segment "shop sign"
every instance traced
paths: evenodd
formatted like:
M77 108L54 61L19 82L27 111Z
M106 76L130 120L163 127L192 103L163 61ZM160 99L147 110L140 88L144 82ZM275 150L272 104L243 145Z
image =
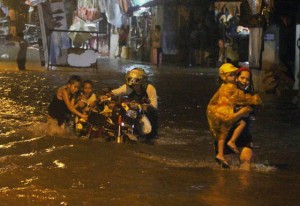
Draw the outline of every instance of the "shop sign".
M267 41L275 41L275 34L273 33L266 33L264 36L264 40Z

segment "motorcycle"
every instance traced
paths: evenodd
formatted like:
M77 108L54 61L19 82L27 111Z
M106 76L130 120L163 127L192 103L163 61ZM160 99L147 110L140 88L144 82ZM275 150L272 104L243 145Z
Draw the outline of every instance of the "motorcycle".
M117 143L128 142L138 142L141 137L151 132L151 125L149 121L143 112L141 105L134 101L130 101L128 98L124 98L116 102L116 101L109 99L101 103L98 107L100 109L90 111L87 122L84 122L85 126L80 127L79 125L83 123L76 124L76 128L79 132L81 128L87 128L85 131L81 130L80 134L86 133L85 137L86 135L90 139L102 137L106 141L117 141Z

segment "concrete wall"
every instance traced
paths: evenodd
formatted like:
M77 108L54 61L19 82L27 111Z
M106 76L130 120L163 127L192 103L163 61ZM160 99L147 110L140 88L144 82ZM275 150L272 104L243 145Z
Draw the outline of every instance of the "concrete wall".
M271 26L264 32L265 36L267 34L271 34L270 38L266 38L263 42L263 48L261 64L261 68L260 70L254 69L252 70L253 76L253 80L254 86L256 91L263 92L270 90L270 88L273 88L275 83L275 79L271 76L270 76L272 69L274 66L279 64L278 48L279 34L279 28L275 26ZM268 77L270 78L265 78Z
M298 89L299 81L299 77L298 75L300 71L299 69L300 65L300 51L298 47L296 45L295 49L295 77L294 89L298 90L299 88ZM300 37L300 24L297 24L296 27L296 33L295 46L297 42L298 37L299 39Z

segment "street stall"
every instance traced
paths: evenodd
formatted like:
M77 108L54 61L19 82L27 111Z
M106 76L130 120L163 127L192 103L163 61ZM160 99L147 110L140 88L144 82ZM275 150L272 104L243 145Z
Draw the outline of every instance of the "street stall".
M150 51L150 34L154 12L153 8L156 4L156 1L146 0L122 0L118 1L121 12L121 26L127 29L127 44L121 47L122 53L121 57L126 59L130 59L142 61L149 61ZM115 26L119 29L121 27Z
M128 38L127 43L124 48L124 58L143 60L149 60L149 36L153 11L151 1L147 0L113 0L109 1L101 0L73 0L69 1L61 0L27 0L26 3L31 7L30 11L34 10L35 22L30 22L30 26L36 24L36 31L39 45L41 60L41 65L45 66L49 69L60 66L85 67L95 67L98 57L111 57L111 46L118 40L111 38L115 33L115 31L123 26L128 27ZM81 62L87 62L84 66ZM87 56L93 58L86 59ZM143 5L147 5L146 9Z
M108 20L105 13L109 13L108 4L104 4L106 1L90 0L74 0L70 1L58 0L53 1L39 0L28 0L27 4L31 6L35 7L37 30L39 38L39 46L42 66L46 65L48 69L52 69L53 66L88 67L96 68L96 65L98 57L107 57L109 54L109 28Z
M232 62L236 64L240 61L239 56L239 51L248 51L248 44L246 47L240 48L239 47L245 44L239 44L238 42L243 40L247 41L247 37L249 36L249 29L240 27L240 30L238 30L241 12L240 14L240 8L241 2L230 1L232 2L215 2L215 9L216 19L218 26L219 32L218 39L222 39L225 44L224 62L228 62L228 61ZM248 57L246 57L245 60L248 61Z
M101 1L93 0L78 0L74 11L66 11L71 8L66 7L63 1L51 3L52 17L55 21L54 28L51 32L49 55L50 55L49 62L48 64L50 69L54 66L61 66L84 67L91 67L97 70L97 60L99 56L108 56L109 50L109 36L107 24L105 16L102 14L105 10L105 5L101 4ZM72 17L71 25L68 25L66 13L71 13L75 14Z
M133 13L133 15L130 19L130 26L128 46L130 48L129 51L130 52L129 57L133 59L144 61L149 61L150 43L151 22L152 13L151 8L141 8L141 9Z

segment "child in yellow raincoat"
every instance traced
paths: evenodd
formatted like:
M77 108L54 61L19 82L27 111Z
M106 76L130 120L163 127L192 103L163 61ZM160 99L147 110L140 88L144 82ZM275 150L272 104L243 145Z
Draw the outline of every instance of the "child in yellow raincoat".
M252 110L252 108L246 105L257 105L261 104L261 99L259 95L246 94L242 91L237 88L236 83L236 74L237 68L229 63L224 63L219 69L219 73L220 77L223 82L218 90L211 99L208 105L207 109L207 113L208 123L213 136L217 139L218 143L218 152L215 158L218 163L222 165L222 167L229 168L229 165L224 156L224 148L225 140L227 136L229 131L232 127L235 122L245 115L249 114ZM245 107L241 108L238 112L234 113L234 108L236 104L241 105L245 105Z

